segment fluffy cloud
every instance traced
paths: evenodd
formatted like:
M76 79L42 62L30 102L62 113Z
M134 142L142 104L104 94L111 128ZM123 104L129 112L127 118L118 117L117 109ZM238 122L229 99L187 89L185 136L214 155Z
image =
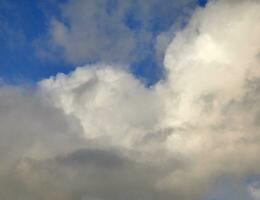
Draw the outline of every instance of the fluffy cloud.
M189 194L199 192L202 187L206 188L215 178L225 174L232 174L243 177L247 173L259 172L259 160L256 154L259 149L259 128L257 120L259 116L258 104L259 98L258 88L259 80L259 36L260 30L259 25L259 2L253 1L217 1L209 4L205 10L198 10L194 15L188 27L176 36L168 48L165 58L165 66L168 71L168 77L166 83L159 86L163 92L166 108L166 119L162 120L167 126L178 127L183 131L176 132L168 137L167 144L173 152L178 151L190 161L189 168L173 172L172 176L166 178L162 185L171 188L173 184L180 190L186 187L190 187ZM201 188L194 187L198 182Z
M142 138L146 135L146 132L153 131L153 126L158 123L158 118L161 109L159 104L160 100L157 94L151 89L146 88L142 83L127 72L119 68L110 67L101 65L92 67L79 68L69 76L61 74L55 77L41 82L43 91L47 90L48 94L52 99L56 106L63 109L66 114L72 115L78 119L84 129L84 133L85 137L90 139L103 138L109 143L125 146L131 148L135 148L131 145L136 142L141 142Z
M260 25L259 1L228 1L220 0L209 3L207 7L196 11L187 27L177 34L167 49L164 63L167 74L165 79L148 88L122 67L103 64L92 66L79 67L69 75L60 74L40 82L38 88L34 90L2 86L0 98L1 150L0 158L4 164L0 169L1 199L8 199L52 199L78 199L83 200L108 199L169 199L192 200L205 198L209 191L214 191L214 186L225 177L235 180L234 189L242 194L240 198L247 198L249 194L258 199L257 184L251 184L247 189L244 182L248 176L260 173L260 160L257 154L260 149L259 133L260 93L260 74L258 69L260 62Z

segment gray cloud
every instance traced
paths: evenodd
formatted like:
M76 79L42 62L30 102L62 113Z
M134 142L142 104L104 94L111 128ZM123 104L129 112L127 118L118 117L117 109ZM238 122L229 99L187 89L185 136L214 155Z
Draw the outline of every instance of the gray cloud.
M145 1L134 0L126 1L109 0L103 1L96 1L92 0L84 1L81 0L77 1L69 1L61 5L61 12L63 20L53 18L50 27L50 44L54 49L61 48L67 60L73 63L79 64L92 61L96 61L126 63L144 59L148 55L152 53L150 48L140 48L146 46L153 45L154 41L153 35L158 33L156 32L166 31L171 24L177 22L177 16L182 14L179 10L180 7L187 7L196 1L192 0L185 0L179 1L169 0L157 1L159 0Z

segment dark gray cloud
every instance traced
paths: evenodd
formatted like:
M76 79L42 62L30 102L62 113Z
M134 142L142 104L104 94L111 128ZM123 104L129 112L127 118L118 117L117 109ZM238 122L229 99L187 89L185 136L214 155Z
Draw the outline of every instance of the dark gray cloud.
M22 159L10 168L6 170L1 178L0 184L5 186L1 188L0 198L5 199L15 198L26 199L66 199L70 200L75 199L105 199L109 200L124 199L172 199L172 194L166 193L156 189L154 184L161 176L165 174L165 170L161 170L157 167L147 163L140 163L121 157L120 159L110 151L87 149L80 149L68 155L61 155L56 158L38 161L33 159Z

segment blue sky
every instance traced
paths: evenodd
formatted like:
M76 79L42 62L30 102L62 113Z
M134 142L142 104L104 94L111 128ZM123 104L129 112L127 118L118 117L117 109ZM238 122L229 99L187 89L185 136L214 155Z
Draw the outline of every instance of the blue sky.
M63 21L67 20L62 17L62 11L60 8L67 1L43 1L25 0L21 1L15 0L1 0L0 3L0 68L0 77L6 82L12 83L25 82L35 82L60 72L66 73L72 70L76 66L92 62L103 62L102 57L98 57L94 60L88 57L85 59L77 59L72 62L64 57L62 53L52 52L50 56L44 57L40 56L38 51L51 51L49 45L46 45L50 32L50 24L52 19L60 19ZM149 15L146 19L142 20L143 11L136 7L134 1L128 1L132 4L124 12L120 19L130 30L134 35L134 39L136 43L132 50L136 54L134 59L115 60L131 66L131 71L137 76L146 80L149 85L159 80L162 75L162 60L155 60L155 42L156 38L160 33L168 31L173 24L183 15L189 15L196 5L205 5L206 0L193 1L189 1L183 5L168 9L167 6L174 1L168 0L164 0L165 4L159 4L160 1L153 1L154 7ZM107 10L101 10L101 12L114 12L118 3L116 0L107 0ZM151 38L147 41L141 35L143 31L148 32ZM121 34L120 30L114 30ZM119 55L112 55L116 58ZM61 52L63 47L59 47ZM111 37L113 37L113 28ZM158 12L154 12L156 8ZM184 26L186 22L182 22ZM68 24L70 23L68 18Z
M60 61L58 62L51 62L51 61L42 59L37 55L34 44L34 41L48 33L48 27L49 15L59 14L57 8L47 1L32 1L28 0L22 1L8 1L4 0L0 2L0 19L1 35L0 39L1 47L0 52L1 59L0 75L4 81L13 83L26 81L31 82L39 81L38 80L60 71L66 71L69 65Z

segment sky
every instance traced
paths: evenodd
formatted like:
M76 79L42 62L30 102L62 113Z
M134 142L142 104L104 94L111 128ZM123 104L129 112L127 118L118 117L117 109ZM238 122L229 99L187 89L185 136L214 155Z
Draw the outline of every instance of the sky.
M39 200L200 200L260 200L260 133L260 0L55 0L0 0L0 199Z
M62 1L54 0L40 1L25 0L21 1L11 0L1 0L0 5L1 38L0 42L1 46L1 67L0 74L3 80L12 84L25 81L34 83L44 78L46 78L59 72L67 73L73 70L77 66L92 63L102 62L119 63L123 65L131 66L131 71L138 76L144 78L148 84L153 84L161 78L162 74L162 61L165 44L158 44L161 46L157 48L157 38L160 34L169 31L174 24L179 23L185 24L189 16L197 5L205 6L205 1L183 0L185 1L164 0L162 4L157 0L152 0L147 2L135 0L125 1L110 0L100 1ZM66 29L71 29L68 34L66 35ZM74 12L79 13L74 16Z

